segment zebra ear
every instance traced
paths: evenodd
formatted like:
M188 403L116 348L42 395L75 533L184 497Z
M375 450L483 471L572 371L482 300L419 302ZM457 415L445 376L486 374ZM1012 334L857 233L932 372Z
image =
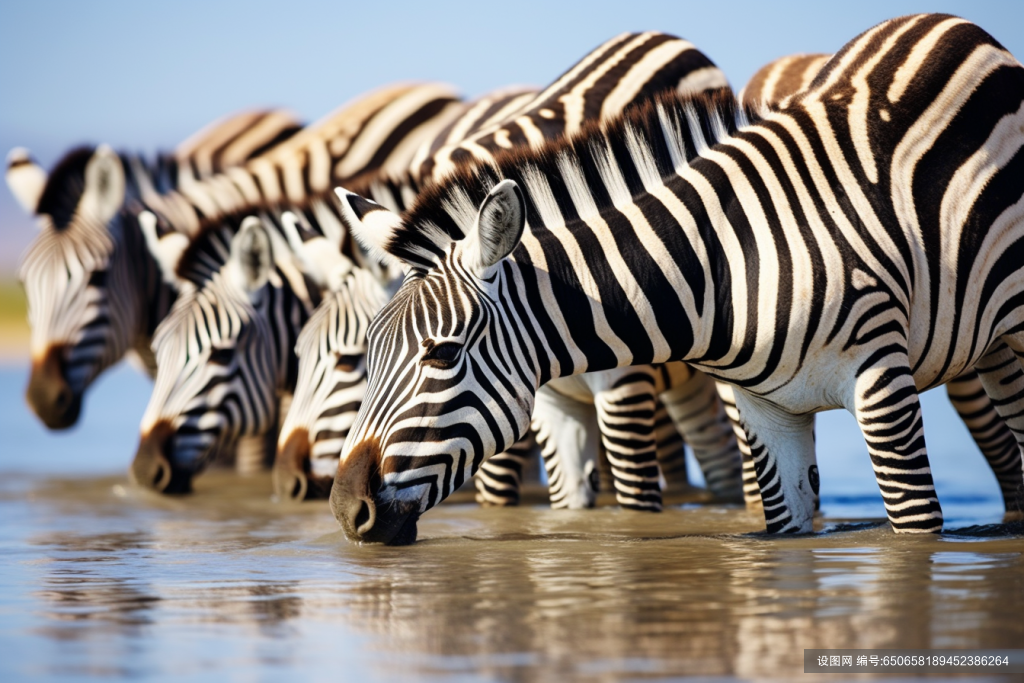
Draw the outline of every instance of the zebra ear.
M119 156L107 145L101 145L96 150L86 166L85 175L85 186L80 205L106 225L124 205L126 182L124 168Z
M482 279L488 279L493 276L497 265L502 259L506 258L521 241L525 225L526 210L524 197L517 184L511 180L503 180L492 189L484 200L480 207L475 225L462 245L464 265Z
M7 159L6 181L12 193L25 211L31 215L35 214L38 203L46 184L48 176L45 170L33 160L28 150L23 148L15 148L8 154Z
M401 217L380 205L339 187L335 191L343 218L355 238L371 257L387 265L401 263L401 259L390 253L388 249L395 234L401 225Z
M299 260L302 268L321 288L335 291L354 265L351 260L341 253L339 247L323 236L309 230L299 216L291 212L284 212L281 216L281 222L291 248Z
M260 291L269 279L273 261L270 237L261 219L253 215L244 219L238 232L232 239L230 259L237 283L250 295Z
M177 267L183 254L189 245L189 238L182 233L167 228L158 218L155 214L147 210L140 213L137 219L142 232L146 240L147 247L159 265L164 281L175 286L182 284L177 274Z

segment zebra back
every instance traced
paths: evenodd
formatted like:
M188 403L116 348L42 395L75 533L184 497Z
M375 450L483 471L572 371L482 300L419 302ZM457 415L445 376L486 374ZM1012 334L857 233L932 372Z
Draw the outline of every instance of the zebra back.
M832 56L828 54L797 54L780 58L769 63L759 69L739 93L738 98L741 103L750 107L777 106L785 99L807 88L824 65Z
M144 205L167 219L169 228L187 235L195 235L204 222L213 222L219 217L246 211L285 205L307 207L318 201L332 201L328 194L335 185L382 174L399 174L406 169L417 149L461 111L458 98L447 85L429 83L392 85L357 98L246 163L199 181L183 184L178 192L163 194L151 192L142 197Z
M243 163L258 156L302 130L303 124L294 113L283 109L245 110L219 119L195 133L177 146L171 156L176 163L179 175L178 184L187 184L191 181L204 179Z
M629 105L645 101L657 93L670 90L683 94L729 92L727 78L709 58L688 41L671 35L657 32L621 33L593 50L515 112L510 112L506 119L492 126L484 127L456 143L437 145L416 171L417 178L439 180L461 163L472 160L491 161L498 152L524 146L535 147L564 136L575 134L588 122L610 120L621 114Z

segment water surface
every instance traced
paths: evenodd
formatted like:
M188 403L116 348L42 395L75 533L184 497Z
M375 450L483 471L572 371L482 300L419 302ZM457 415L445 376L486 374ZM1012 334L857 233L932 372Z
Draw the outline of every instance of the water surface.
M418 544L408 548L360 547L346 542L324 503L286 504L271 500L269 477L214 472L197 480L195 496L164 498L132 488L124 476L148 386L130 371L117 370L90 399L83 425L70 435L47 435L19 405L23 369L0 370L0 435L0 679L98 680L114 677L224 681L277 680L654 680L690 674L719 680L802 677L803 648L1020 648L1024 638L1024 537L1002 525L997 491L979 456L955 440L957 424L940 412L945 399L926 401L926 419L947 432L931 438L949 534L898 538L888 529L859 438L841 421L819 423L824 515L817 536L771 540L757 533L764 521L738 508L678 505L657 516L608 508L578 512L552 511L540 505L487 511L466 503L442 506L421 518Z

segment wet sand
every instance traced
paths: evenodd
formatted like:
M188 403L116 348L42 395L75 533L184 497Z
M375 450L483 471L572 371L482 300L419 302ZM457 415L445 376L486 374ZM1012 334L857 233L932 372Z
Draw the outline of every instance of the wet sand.
M659 679L688 675L725 679L817 677L802 674L803 648L1019 648L1024 641L1024 541L1020 527L989 525L923 537L897 537L879 520L821 519L822 533L802 538L769 539L757 533L763 521L739 508L681 505L656 515L605 508L575 513L531 505L513 509L480 509L470 503L447 504L422 517L419 543L405 548L351 545L344 539L324 503L286 504L269 500L270 479L214 471L199 479L195 496L164 498L132 488L123 477L9 476L0 483L0 612L6 652L0 662L0 678L188 675L198 680L245 680L279 676L294 680L432 679L529 681Z

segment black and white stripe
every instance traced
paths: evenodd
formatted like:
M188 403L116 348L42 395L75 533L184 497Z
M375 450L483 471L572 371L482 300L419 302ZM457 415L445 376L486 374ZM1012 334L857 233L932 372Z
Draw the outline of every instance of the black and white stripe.
M1024 353L1024 277L1016 247L1024 241L1024 68L983 30L947 15L918 15L885 22L856 38L831 59L806 92L754 122L727 102L673 98L541 152L512 154L427 191L405 219L342 192L347 220L361 239L408 265L411 275L370 327L367 396L342 455L331 499L334 512L350 538L391 542L412 541L417 517L452 491L486 459L525 432L537 387L554 377L639 363L684 360L733 386L758 474L768 532L810 532L818 480L813 437L813 412L838 407L850 409L861 426L891 524L899 532L935 531L943 524L924 445L917 387L937 386L975 366L994 399L1003 349Z
M986 394L976 374L972 371L946 384L947 395L997 478L1007 512L1014 513L1023 507L1019 497L1024 481L1021 474L1021 451L1009 429ZM759 69L739 94L738 98L742 104L751 107L783 107L786 100L806 89L831 56L827 54L801 54L787 56L774 61ZM744 498L748 507L760 507L761 503L756 477L746 438L738 422L739 418L730 386L721 385L721 394L736 425L737 439L744 456Z

